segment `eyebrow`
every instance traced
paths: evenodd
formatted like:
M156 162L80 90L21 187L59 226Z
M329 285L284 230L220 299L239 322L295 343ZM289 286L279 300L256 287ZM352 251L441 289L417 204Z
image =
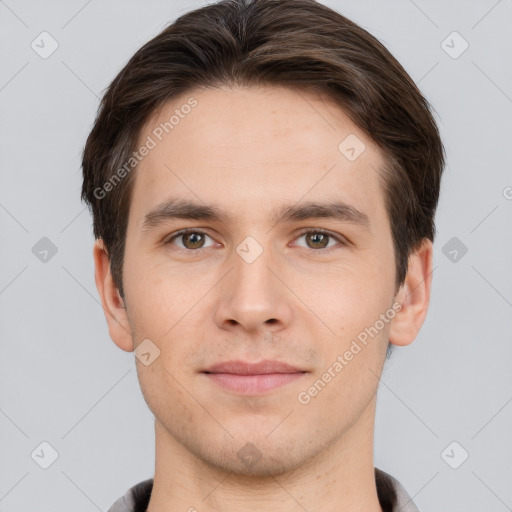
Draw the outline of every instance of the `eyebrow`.
M302 202L291 205L285 205L278 208L271 213L270 220L277 224L289 221L298 221L313 218L327 218L358 225L371 232L369 216L355 207L342 201L331 201L326 203L310 202ZM145 215L141 230L147 230L155 228L169 220L178 219L215 221L229 223L230 215L214 205L194 202L189 200L179 199L170 199L158 205Z

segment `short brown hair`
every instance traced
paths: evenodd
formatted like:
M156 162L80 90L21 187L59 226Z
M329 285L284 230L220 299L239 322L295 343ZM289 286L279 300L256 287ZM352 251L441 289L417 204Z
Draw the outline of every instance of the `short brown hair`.
M438 200L445 153L429 104L402 66L374 36L337 12L313 0L224 0L186 13L138 50L110 84L101 102L95 122L84 148L82 198L92 210L95 238L102 238L109 255L113 279L123 298L123 261L129 209L135 170L104 194L97 193L130 158L136 147L141 129L155 111L168 101L197 87L238 86L281 86L320 93L338 105L381 149L385 157L385 166L380 172L394 242L397 291L406 276L409 256L427 238L433 241L435 233L434 215Z

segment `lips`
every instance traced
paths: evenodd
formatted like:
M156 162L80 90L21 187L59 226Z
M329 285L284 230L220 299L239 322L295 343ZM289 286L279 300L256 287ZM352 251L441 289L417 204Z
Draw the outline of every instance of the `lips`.
M299 369L286 363L272 360L266 360L256 363L251 363L243 361L230 361L224 362L214 365L202 372L213 383L223 389L235 394L250 396L264 395L278 388L303 377L307 372Z
M304 371L285 363L271 360L264 360L257 363L252 363L241 361L229 361L216 364L204 371L206 373L218 373L242 375L254 375L277 374L285 374L300 373Z

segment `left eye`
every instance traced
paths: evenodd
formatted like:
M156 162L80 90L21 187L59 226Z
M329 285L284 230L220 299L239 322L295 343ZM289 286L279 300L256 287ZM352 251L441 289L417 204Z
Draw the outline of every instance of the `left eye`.
M318 249L321 250L325 249L327 250L332 247L327 247L330 239L339 243L343 243L339 238L329 233L322 230L316 230L312 230L302 233L298 238L306 237L306 248Z
M169 238L165 243L170 244L177 245L178 248L185 250L197 250L213 246L205 246L205 239L209 238L213 240L207 233L201 230L195 229L193 230L184 230ZM302 233L296 238L299 239L306 236L306 245L300 245L298 246L319 250L328 250L332 247L328 247L329 241L336 242L343 244L342 240L336 236L322 230L317 229L315 230L310 230ZM176 240L181 240L181 245L172 243Z

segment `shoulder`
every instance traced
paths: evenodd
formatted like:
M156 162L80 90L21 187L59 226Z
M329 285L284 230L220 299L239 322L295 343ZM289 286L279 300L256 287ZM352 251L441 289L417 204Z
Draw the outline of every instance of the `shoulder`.
M419 512L419 510L412 499L398 480L391 475L375 467L375 475L378 495L383 511L396 512Z
M146 512L153 485L153 478L138 483L130 488L126 493L114 502L107 512Z

